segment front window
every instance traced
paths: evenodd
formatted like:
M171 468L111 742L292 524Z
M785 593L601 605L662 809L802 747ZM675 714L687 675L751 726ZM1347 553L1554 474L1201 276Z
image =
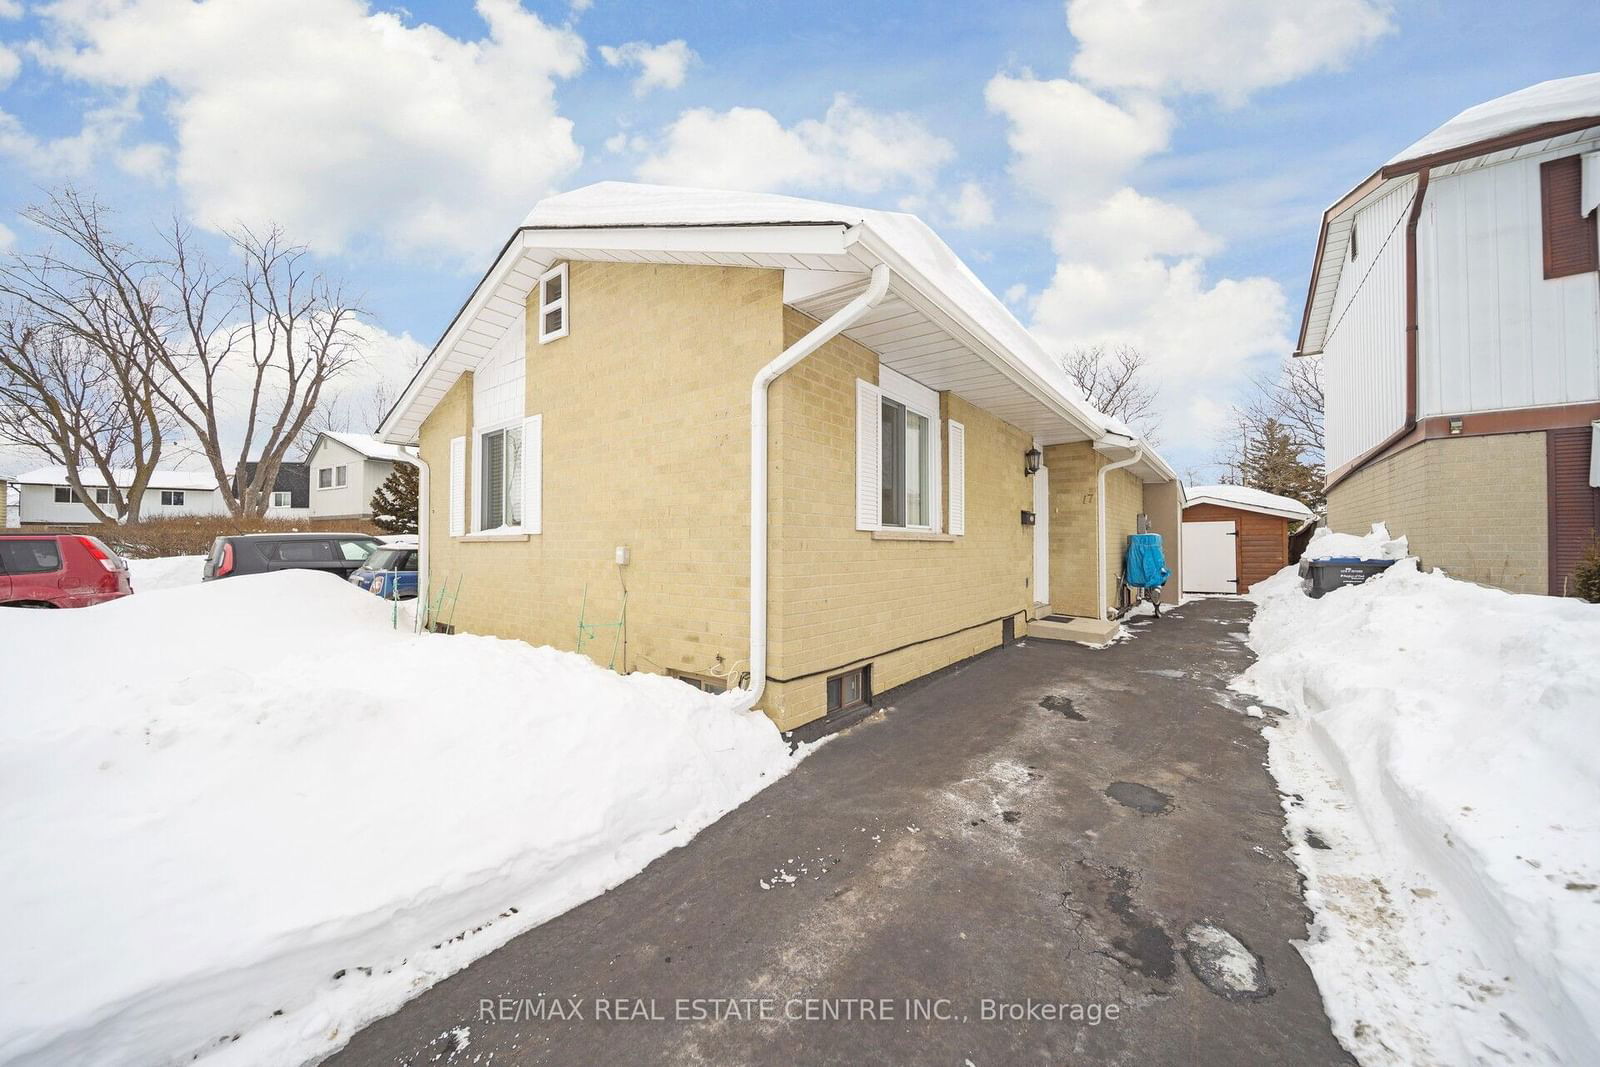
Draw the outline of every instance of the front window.
M932 445L931 419L885 396L882 400L882 500L881 521L884 526L924 528L931 527L930 481Z
M519 528L522 521L522 441L520 428L510 427L487 432L480 436L481 493L480 529Z
M55 487L54 492L54 502L58 504L64 504L81 503L81 500L75 490L70 487Z
M184 506L185 502L185 491L171 490L163 490L161 493L161 502L162 506Z
M287 492L274 491L271 496L271 506L275 508L286 508L291 506L291 493Z
M318 489L327 489L343 487L347 486L347 467L343 465L332 467L318 468Z

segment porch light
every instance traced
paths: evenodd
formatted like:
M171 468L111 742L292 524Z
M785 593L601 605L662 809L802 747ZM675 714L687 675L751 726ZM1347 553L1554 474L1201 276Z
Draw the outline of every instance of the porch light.
M1034 475L1041 469L1042 463L1042 452L1037 448L1030 448L1025 454L1025 475L1030 476Z

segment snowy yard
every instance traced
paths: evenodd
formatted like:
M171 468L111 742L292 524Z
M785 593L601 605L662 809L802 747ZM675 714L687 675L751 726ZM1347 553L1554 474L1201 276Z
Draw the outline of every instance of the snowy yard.
M357 1027L532 926L623 881L793 768L795 759L768 720L663 676L619 677L573 655L485 637L416 635L391 629L389 604L315 572L289 572L167 590L136 568L138 595L92 609L0 614L0 646L17 669L0 730L0 911L11 923L0 945L0 1064L298 1064L338 1048Z
M1315 920L1305 951L1338 1036L1366 1064L1600 1062L1600 716L1600 608L1569 600L1511 594L1420 571L1404 560L1373 581L1313 600L1303 595L1292 567L1255 588L1250 643L1260 659L1235 685L1290 712L1268 733L1272 771L1285 795L1290 829ZM1307 556L1376 552L1384 537L1314 541Z
M202 555L182 555L149 559L127 559L133 590L140 593L176 588L201 582L206 556Z

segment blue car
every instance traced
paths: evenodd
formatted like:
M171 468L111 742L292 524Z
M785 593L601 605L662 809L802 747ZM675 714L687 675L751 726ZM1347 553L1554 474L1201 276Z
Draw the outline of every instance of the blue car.
M418 594L418 548L405 546L383 546L374 550L348 580L358 587L385 598L403 600L415 598Z

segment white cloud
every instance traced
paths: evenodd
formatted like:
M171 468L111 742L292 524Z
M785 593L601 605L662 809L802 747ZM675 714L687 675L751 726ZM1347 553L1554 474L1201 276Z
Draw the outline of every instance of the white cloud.
M22 61L17 52L3 43L0 43L0 89L6 88L15 80L21 69Z
M0 19L11 19L20 18L24 13L23 7L19 0L0 0Z
M272 219L323 252L372 238L394 248L478 254L577 167L582 155L554 101L555 82L582 69L585 43L570 30L547 25L515 0L477 0L488 33L482 40L460 40L428 25L407 26L396 14L372 11L363 0L65 0L46 11L49 37L32 48L41 63L110 94L137 94L164 102L176 141L171 170L195 217L212 228ZM123 164L147 171L166 168L144 146L131 146ZM17 151L20 129L0 121L0 150Z
M15 235L14 231L4 224L0 222L0 251L9 249L15 243Z
M961 185L956 195L947 206L952 223L959 228L975 228L991 224L994 220L993 204L986 192L977 182L968 181Z
M1353 52L1393 29L1389 0L1205 0L1067 0L1068 26L1080 45L1071 70L1084 81L1104 88L1147 91L1165 95L1182 92L1215 96L1229 105L1241 104L1253 91L1287 83L1314 71L1340 67Z
M721 112L701 108L684 112L668 127L654 153L640 163L636 172L641 179L660 183L758 191L834 189L871 194L896 185L930 186L940 168L954 156L952 144L930 132L913 116L872 111L841 94L835 99L822 119L805 119L787 128L765 109L738 107Z
M1008 292L1008 301L1031 312L1031 326L1050 351L1062 352L1081 344L1126 342L1148 355L1153 380L1161 391L1162 439L1168 446L1204 445L1219 425L1216 415L1259 359L1286 349L1287 302L1279 284L1265 277L1209 279L1205 259L1221 250L1222 242L1181 205L1142 193L1130 184L1140 165L1168 147L1175 119L1163 101L1140 90L1112 99L1078 82L1062 79L1043 80L1026 73L993 77L985 94L991 109L1007 118L1012 178L1044 204L1057 264L1049 283L1033 297Z
M681 38L658 45L651 45L643 41L636 41L617 46L600 46L600 52L606 64L612 67L635 66L641 71L631 84L635 97L642 97L655 89L677 90L683 84L689 67L698 62L699 57Z
M120 170L132 176L154 181L162 180L167 176L171 155L170 150L164 145L152 142L144 142L127 148L117 153L116 162Z
M1140 95L1119 106L1077 83L1062 79L1042 80L1024 72L1021 76L997 75L988 83L985 94L989 109L1003 114L1009 122L1008 142L1013 153L1011 168L1017 182L1048 201L1059 202L1066 196L1085 198L1109 191L1136 164L1166 148L1174 120L1165 107L1154 98Z

